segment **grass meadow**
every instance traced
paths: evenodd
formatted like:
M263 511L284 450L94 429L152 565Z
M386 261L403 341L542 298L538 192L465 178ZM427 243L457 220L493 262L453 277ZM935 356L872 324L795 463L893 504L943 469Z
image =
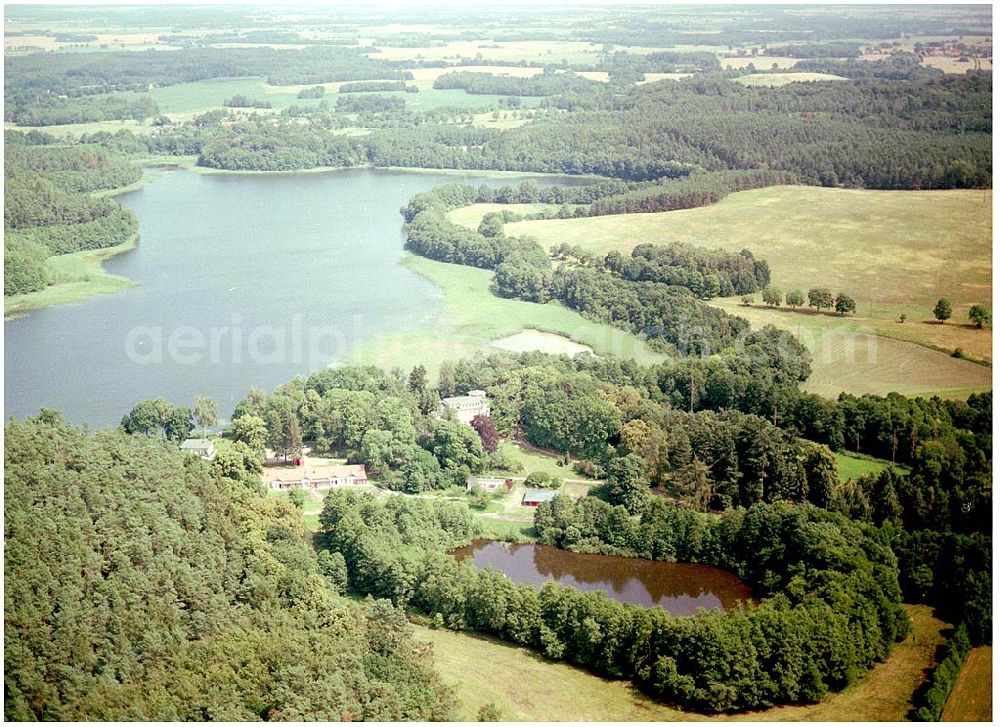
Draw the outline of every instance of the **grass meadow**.
M804 335L807 346L831 351L827 362L819 362L813 388L827 394L843 380L845 392L872 393L897 390L903 393L974 389L990 385L990 371L940 353L960 348L969 359L992 360L992 330L979 330L967 324L967 308L976 303L992 306L992 197L989 191L969 190L893 192L782 186L731 194L716 205L672 212L519 222L506 225L507 233L533 235L545 247L565 242L599 255L615 249L627 255L636 244L681 242L733 251L747 249L770 263L774 284L781 289L823 287L852 295L858 303L857 315L847 318L786 309L745 308L734 299L715 301L719 306L750 319L754 325L774 324ZM844 333L878 335L878 360L874 366L860 366L839 354L850 347ZM954 318L943 325L934 321L930 311L941 296L952 300ZM919 344L935 351L921 351L902 342ZM905 324L897 321L901 313L907 316Z
M102 262L118 254L134 249L135 241L117 246L98 250L88 250L50 257L47 263L55 283L42 290L4 297L4 318L13 317L33 309L58 304L79 302L95 295L114 293L138 285L133 281L125 277L109 274L103 269Z
M898 644L886 659L860 681L814 705L785 706L748 714L710 716L677 710L646 698L627 682L606 680L576 667L547 660L532 651L478 635L414 626L417 639L433 644L435 666L447 683L455 687L458 700L458 718L474 722L479 708L492 702L500 709L503 720L520 721L903 721L911 706L910 696L924 679L923 670L933 662L935 650L944 640L940 632L948 625L932 616L930 607L906 605L913 627L913 636Z
M406 370L421 362L434 377L443 361L468 356L478 351L489 350L491 341L529 328L558 333L592 348L596 353L635 358L639 362L646 365L664 360L665 356L653 351L639 338L613 327L591 321L557 303L540 304L497 297L490 292L491 271L440 262L405 253L403 264L441 288L442 309L426 327L405 333L375 337L360 345L347 356L350 363L400 367Z
M891 467L901 474L908 471L906 467L894 464L888 461L864 455L839 452L835 454L840 481L855 479L863 475L878 474Z

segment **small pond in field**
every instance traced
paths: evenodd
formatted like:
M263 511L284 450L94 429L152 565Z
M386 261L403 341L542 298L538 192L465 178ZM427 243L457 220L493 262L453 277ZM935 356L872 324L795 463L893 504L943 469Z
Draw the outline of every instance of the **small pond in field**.
M601 591L614 600L646 606L660 606L676 617L692 615L700 608L729 610L739 601L752 599L751 589L733 573L706 565L655 561L594 554L576 553L545 545L504 543L498 541L478 540L455 551L454 555L460 562L470 558L478 569L490 568L505 573L514 583L537 586L553 581L584 591Z

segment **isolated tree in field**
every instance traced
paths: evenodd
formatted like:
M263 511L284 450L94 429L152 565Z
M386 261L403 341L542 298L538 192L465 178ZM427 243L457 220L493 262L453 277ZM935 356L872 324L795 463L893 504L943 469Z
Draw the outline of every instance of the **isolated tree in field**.
M774 286L768 286L763 289L762 294L763 302L769 306L775 307L780 306L782 299L782 291Z
M835 300L831 291L826 288L813 288L808 291L808 298L810 307L814 307L819 311L823 309L833 308L835 304Z
M471 422L471 426L476 430L480 437L483 447L486 452L491 454L496 452L500 438L491 417L481 414L474 416Z
M969 320L976 325L976 327L981 329L983 325L991 323L991 313L984 305L972 305L968 313Z
M856 303L853 298L841 292L837 297L835 303L835 309L838 314L843 315L856 312Z
M805 299L801 290L796 289L788 291L785 297L785 303L795 309L805 303Z
M210 426L215 426L218 421L216 403L210 397L204 396L198 396L195 401L193 411L195 422L202 428L203 436L207 434L207 428Z
M948 319L952 317L952 307L950 302L946 299L940 299L934 307L933 312L934 317L943 324Z
M426 368L422 365L417 365L410 372L408 380L409 387L412 392L419 392L425 389L427 385L427 375Z
M898 319L899 324L900 323L905 323L907 319L907 314L905 313L901 313Z
M744 295L741 299L741 305L748 306L752 305L753 301L753 297L748 295Z

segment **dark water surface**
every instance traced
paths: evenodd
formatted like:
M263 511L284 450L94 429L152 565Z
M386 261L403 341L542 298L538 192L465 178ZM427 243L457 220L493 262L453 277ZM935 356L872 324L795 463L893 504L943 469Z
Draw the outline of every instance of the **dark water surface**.
M106 262L107 271L139 281L139 287L73 304L40 309L5 323L5 417L34 415L42 405L60 409L72 423L116 424L137 400L164 396L176 404L190 406L199 393L214 397L224 418L253 385L267 390L300 374L308 374L343 358L352 347L375 335L432 327L441 303L438 288L399 264L404 241L399 210L415 193L446 183L463 182L496 186L519 183L523 177L489 178L431 173L362 169L310 174L206 175L177 170L160 172L143 188L118 199L140 219L140 241L137 249ZM580 183L586 180L535 178L539 185Z
M734 574L711 566L575 553L547 545L525 544L510 544L497 541L478 540L454 552L455 557L461 561L471 557L476 567L482 569L488 566L504 573L516 583L524 585L539 585L553 581L585 591L600 591L618 601L646 606L660 606L675 616L693 615L699 608L728 610L739 601L752 599L751 589Z
M690 616L700 608L729 610L739 601L752 600L750 588L734 574L710 566L691 563L676 563L585 553L575 553L548 545L536 545L532 543L504 543L494 540L477 540L455 551L455 557L461 561L471 557L477 568L491 567L506 574L513 581L522 585L537 586L553 581L584 591L599 591L618 601L646 606L661 606L673 616Z

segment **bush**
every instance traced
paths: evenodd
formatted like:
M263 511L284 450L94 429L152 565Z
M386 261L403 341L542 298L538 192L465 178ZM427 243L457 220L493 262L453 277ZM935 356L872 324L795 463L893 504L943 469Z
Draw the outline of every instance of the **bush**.
M524 485L529 488L544 489L558 489L562 486L563 482L560 477L537 471L529 474L525 479Z
M913 716L919 721L939 721L944 708L954 687L971 648L964 623L955 630L947 644L944 659L936 666L928 681L929 687L920 694L916 703Z

